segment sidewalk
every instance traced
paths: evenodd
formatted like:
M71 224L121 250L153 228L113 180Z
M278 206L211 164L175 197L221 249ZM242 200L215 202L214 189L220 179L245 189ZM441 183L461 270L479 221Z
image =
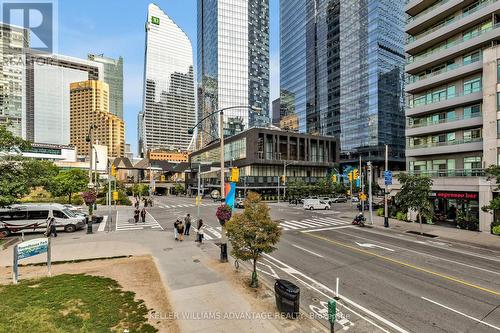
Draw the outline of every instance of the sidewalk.
M153 256L173 308L177 314L189 314L191 318L178 319L181 332L281 332L280 325L276 320L268 320L260 319L256 320L242 319L204 319L217 314L222 316L237 315L256 312L248 300L239 291L234 289L226 276L212 268L214 260L218 258L218 248L211 243L205 243L200 246L194 242L194 236L182 242L175 241L171 231L154 231L144 230L140 232L105 232L89 235L80 232L73 237L53 238L52 255L52 261L58 261L132 255L149 255ZM12 247L0 252L0 266L12 266ZM23 260L21 264L40 262L44 262L46 256L42 255ZM292 328L293 324L289 322L285 324ZM291 329L290 332L298 332L301 330Z
M436 225L422 224L422 229L424 233L437 236L441 239L478 247L491 249L500 250L500 237L486 232L478 232L443 226ZM410 231L420 232L420 225L417 223L405 222L394 219L389 219L389 228L391 231L395 231L403 233ZM375 227L384 229L384 218L375 215L374 213L373 218Z

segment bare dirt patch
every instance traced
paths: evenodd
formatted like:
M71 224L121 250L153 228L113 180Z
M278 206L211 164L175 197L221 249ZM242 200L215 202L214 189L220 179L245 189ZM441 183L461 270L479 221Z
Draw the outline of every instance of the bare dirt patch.
M155 312L160 313L172 313L173 311L168 299L168 292L164 287L157 269L152 257L148 256L133 257L105 260L97 260L63 264L52 265L52 275L85 273L90 275L107 277L117 281L122 287L124 291L131 291L135 293L135 298L143 300L151 313ZM176 333L180 332L179 328L175 320L168 318L154 319L154 316L150 316L147 321L161 332ZM44 266L27 266L19 268L20 274L20 279L40 278L47 276L47 268ZM8 284L12 282L12 267L0 267L0 284Z

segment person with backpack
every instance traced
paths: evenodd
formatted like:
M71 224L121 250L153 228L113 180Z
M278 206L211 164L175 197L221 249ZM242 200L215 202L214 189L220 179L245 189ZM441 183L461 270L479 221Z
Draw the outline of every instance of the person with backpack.
M178 225L180 222L180 221L178 218L174 223L174 236L175 240L179 240L178 237L179 236L178 233Z
M139 220L140 212L138 207L137 206L134 212L134 220L136 224L140 221Z
M183 223L181 222L183 221L179 221L177 228L178 233L178 237L179 241L183 241L184 230L185 228Z
M189 233L191 225L191 218L189 213L188 213L185 218L184 220L185 224L185 230L184 235L189 236Z
M142 223L145 223L146 221L146 211L145 207L143 207L140 213L141 219L142 219Z
M204 225L202 219L200 219L198 220L197 229L197 238L196 242L199 242L201 244L204 237Z

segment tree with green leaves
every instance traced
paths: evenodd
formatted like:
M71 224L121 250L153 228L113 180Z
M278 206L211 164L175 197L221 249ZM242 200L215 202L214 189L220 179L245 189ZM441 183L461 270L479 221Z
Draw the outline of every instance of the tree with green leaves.
M495 191L500 191L500 166L493 165L484 170L488 180L495 179L496 185ZM492 213L497 210L500 210L500 196L495 196L488 204L480 208L485 212ZM496 234L500 234L500 220L497 219L491 223L491 229L492 233Z
M49 192L54 196L68 196L68 203L71 203L71 199L73 194L84 190L87 188L88 180L88 174L84 170L80 169L71 169L67 170L60 171L58 175L54 178L49 187Z
M281 235L281 231L278 222L271 220L269 208L265 203L261 201L260 195L254 192L249 192L245 200L243 213L235 213L225 225L228 238L232 246L231 253L235 258L245 261L253 260L253 267L251 283L251 287L255 288L258 287L257 268L257 261L265 253L270 253L277 249L275 246L279 241Z
M432 191L432 187L433 181L429 177L417 175L412 175L404 173L400 173L396 177L401 185L401 190L395 195L396 204L405 211L412 210L417 212L419 219L421 235L423 233L422 228L422 217L428 218L432 218L433 214L432 204L430 198Z

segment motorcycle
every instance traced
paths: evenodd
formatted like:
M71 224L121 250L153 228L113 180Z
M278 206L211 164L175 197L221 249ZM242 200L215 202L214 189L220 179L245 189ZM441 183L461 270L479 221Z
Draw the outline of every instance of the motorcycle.
M365 226L364 225L366 218L361 214L360 214L356 216L352 222L353 225Z

